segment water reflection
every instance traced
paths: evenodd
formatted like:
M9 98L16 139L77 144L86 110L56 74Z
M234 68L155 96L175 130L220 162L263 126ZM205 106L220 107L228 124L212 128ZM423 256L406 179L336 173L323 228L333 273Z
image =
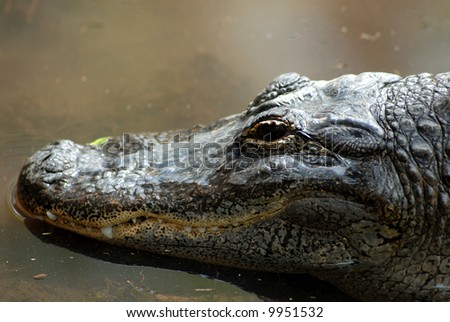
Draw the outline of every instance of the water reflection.
M434 73L448 71L450 16L449 1L441 0L429 4L419 0L389 1L256 1L158 0L108 1L0 0L0 167L0 194L6 196L9 185L13 183L26 157L49 141L66 137L81 143L103 136L142 131L155 131L188 127L241 111L265 84L278 74L289 71L296 71L315 79L332 78L341 74L373 70L408 74L426 71ZM259 297L241 284L219 279L212 279L167 268L155 268L112 263L83 255L75 251L40 241L7 211L5 198L1 198L0 227L0 300L158 300L156 294L164 295L159 300L191 299L196 300L255 300L270 297L266 294ZM269 284L272 278L265 277L265 288L272 289L274 294L290 283ZM44 280L34 280L33 276L42 273L48 274ZM292 283L300 290L305 282ZM214 289L202 293L195 289ZM110 255L115 258L116 248Z

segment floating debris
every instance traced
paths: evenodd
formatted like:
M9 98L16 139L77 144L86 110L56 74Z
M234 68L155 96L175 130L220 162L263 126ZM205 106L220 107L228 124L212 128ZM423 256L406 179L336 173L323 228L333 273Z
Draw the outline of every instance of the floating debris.
M38 274L37 274L33 276L33 279L38 280L42 280L46 278L47 278L48 274L42 273Z
M341 70L348 67L348 63L342 62L338 62L340 63L336 64L335 68Z
M197 300L194 298L179 296L169 295L157 294L156 293L155 298L157 301L170 302L189 302Z
M370 34L365 32L361 32L360 35L360 39L365 40L366 40L374 42L380 38L381 36L381 32L375 32L374 34Z

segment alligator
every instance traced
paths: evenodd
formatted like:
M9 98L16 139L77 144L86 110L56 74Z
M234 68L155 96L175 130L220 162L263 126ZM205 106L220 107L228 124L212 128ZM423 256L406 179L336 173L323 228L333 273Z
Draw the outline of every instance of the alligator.
M357 75L344 75L329 81L315 81L295 73L282 74L273 80L248 106L244 112L223 118L208 125L159 133L124 134L116 137L105 137L83 145L67 140L53 142L39 150L27 160L18 178L16 197L29 217L41 219L54 226L113 244L161 254L239 268L288 273L305 273L329 282L358 300L450 301L450 72L433 75L426 73L404 77L382 72L367 72Z

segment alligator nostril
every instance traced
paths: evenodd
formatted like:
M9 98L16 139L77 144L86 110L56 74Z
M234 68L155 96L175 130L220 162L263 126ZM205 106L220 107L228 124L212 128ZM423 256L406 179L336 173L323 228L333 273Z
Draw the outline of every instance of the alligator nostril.
M74 168L76 164L77 156L79 153L79 149L77 145L73 142L69 140L60 140L62 141L57 141L45 147L39 152L37 152L35 160L40 164L41 169L48 173L59 173ZM41 152L41 156L37 155Z

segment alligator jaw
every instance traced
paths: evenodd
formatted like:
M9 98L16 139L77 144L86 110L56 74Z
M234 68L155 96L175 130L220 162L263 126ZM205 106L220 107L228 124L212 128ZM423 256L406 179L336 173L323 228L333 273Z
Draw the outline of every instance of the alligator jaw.
M149 213L142 214L136 213L122 214L128 219L110 226L95 227L88 224L78 223L69 219L70 217L66 215L57 214L57 211L46 211L45 216L38 216L31 214L27 214L26 216L45 221L50 225L69 230L87 237L103 240L120 240L123 236L124 232L135 230L139 230L141 225L147 228L152 227L156 227L157 229L168 228L172 231L179 231L180 233L197 235L206 234L219 234L225 231L235 229L239 227L249 227L255 222L265 220L281 213L283 208L273 213L264 213L253 216L250 220L229 222L221 221L216 224L212 222L207 225L195 225L195 223L184 223L181 221L168 220L162 219L160 215Z

